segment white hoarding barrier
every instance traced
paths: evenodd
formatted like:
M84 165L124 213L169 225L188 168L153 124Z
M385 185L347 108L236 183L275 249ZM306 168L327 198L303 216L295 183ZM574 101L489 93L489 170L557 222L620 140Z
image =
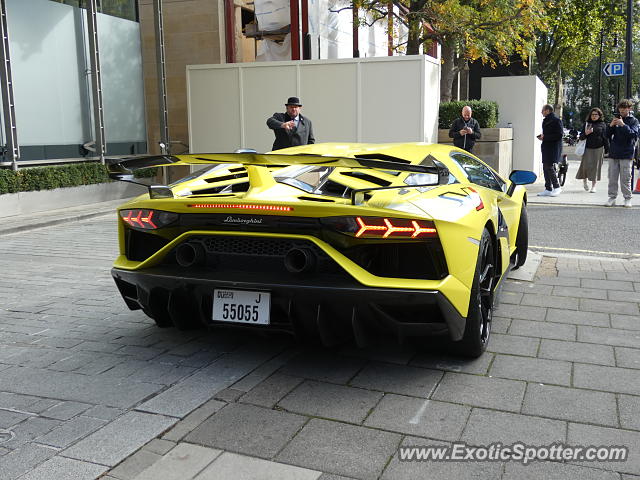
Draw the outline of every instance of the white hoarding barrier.
M304 105L302 113L313 121L314 134L317 142L437 142L437 123L439 99L439 62L435 59L422 55L412 56L356 59L211 65L193 65L187 67L189 142L191 152L230 152L240 148L253 148L260 152L270 151L275 134L266 127L266 119L276 112L284 112L286 99L291 96L299 96Z
M537 76L507 76L505 77L488 77L482 78L482 99L497 101L499 108L499 120L498 127L504 127L513 126L513 168L529 170L541 173L541 157L540 142L535 136L541 132L542 117L541 112L542 107L547 101L547 88Z

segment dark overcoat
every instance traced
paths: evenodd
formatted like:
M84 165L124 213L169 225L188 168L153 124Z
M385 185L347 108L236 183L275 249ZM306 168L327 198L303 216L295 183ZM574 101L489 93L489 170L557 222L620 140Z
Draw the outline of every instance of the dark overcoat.
M542 123L542 130L543 138L541 146L542 158L542 163L556 163L560 161L562 150L563 127L562 122L554 113L549 113L544 119Z
M274 113L273 116L267 119L267 126L275 132L275 140L273 144L272 150L276 150L293 146L312 144L316 142L313 134L312 123L310 119L299 113L299 120L298 125L295 129L289 130L282 128L282 124L293 119L286 113Z

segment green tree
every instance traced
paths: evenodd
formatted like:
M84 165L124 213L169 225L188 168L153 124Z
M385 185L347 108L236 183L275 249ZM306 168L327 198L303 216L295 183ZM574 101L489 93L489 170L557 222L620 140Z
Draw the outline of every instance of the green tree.
M565 98L564 88L566 79L575 75L599 55L601 32L606 32L608 37L617 36L623 39L626 16L626 2L606 0L592 0L588 2L581 0L543 0L546 20L545 27L536 31L536 39L534 71L552 91L550 97L557 110L561 113Z
M359 0L353 3L355 7L368 14L376 21L385 21L391 8L396 22L405 26L408 31L407 45L402 45L408 54L418 54L421 45L434 40L442 44L441 101L450 101L452 85L455 74L465 67L467 62L479 59L494 65L499 62L508 63L510 56L515 53L526 59L533 52L534 42L534 31L542 26L543 19L542 0Z

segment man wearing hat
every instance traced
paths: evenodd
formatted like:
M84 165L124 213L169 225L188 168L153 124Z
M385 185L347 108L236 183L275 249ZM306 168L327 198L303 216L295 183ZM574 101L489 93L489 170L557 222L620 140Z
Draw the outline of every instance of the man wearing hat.
M312 144L316 142L313 133L311 120L307 117L303 117L300 113L302 105L298 97L289 97L286 104L286 113L274 113L273 116L267 119L267 126L275 132L275 139L272 150L276 150L293 146Z

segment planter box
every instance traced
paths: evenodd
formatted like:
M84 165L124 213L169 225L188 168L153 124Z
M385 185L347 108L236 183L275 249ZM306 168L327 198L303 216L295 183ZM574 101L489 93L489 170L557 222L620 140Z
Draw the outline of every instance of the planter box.
M512 156L513 128L481 128L482 137L474 146L473 153L497 171L504 177L508 177L512 169ZM452 140L448 135L449 130L438 129L438 143L452 145Z
M58 209L133 197L144 193L145 189L141 186L123 182L109 182L111 183L96 184L83 186L7 194L0 195L0 218L18 215L24 215Z

